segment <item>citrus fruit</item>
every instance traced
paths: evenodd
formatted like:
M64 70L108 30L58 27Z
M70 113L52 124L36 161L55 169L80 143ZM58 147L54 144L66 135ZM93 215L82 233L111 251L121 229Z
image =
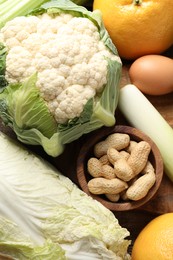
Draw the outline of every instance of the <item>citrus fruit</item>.
M119 53L120 57L131 60L149 54L159 54L163 52L169 48L173 43L173 1L167 0L105 0L94 0L93 5L93 10L97 9L101 11L103 19L104 24L107 30L111 37L113 42L116 46Z
M155 218L150 222L144 228L140 233L135 241L132 251L132 260L172 260L173 258L173 213L166 213L164 214L159 216Z

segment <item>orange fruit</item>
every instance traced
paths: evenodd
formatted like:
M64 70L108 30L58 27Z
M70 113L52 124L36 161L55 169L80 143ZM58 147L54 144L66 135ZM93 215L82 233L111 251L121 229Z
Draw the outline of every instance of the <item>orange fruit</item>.
M101 11L103 19L104 24L113 42L116 46L119 53L120 57L131 60L149 54L161 54L170 47L173 43L173 0L106 0L94 0L93 5L93 10L97 9Z
M136 239L132 250L132 260L173 260L173 213L166 213L164 214L159 216L155 218L145 226Z

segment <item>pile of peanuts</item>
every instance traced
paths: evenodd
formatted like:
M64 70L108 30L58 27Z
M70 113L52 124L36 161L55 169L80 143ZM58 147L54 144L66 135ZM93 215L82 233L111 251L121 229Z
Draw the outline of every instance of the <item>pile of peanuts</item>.
M137 142L133 140L131 140L129 134L119 133L114 133L109 135L106 139L97 143L94 147L94 156L90 158L87 163L87 167L89 174L93 177L88 183L88 188L91 193L99 195L104 194L109 201L116 202L121 200L126 201L130 200L135 201L139 200L145 197L151 188L154 184L156 180L156 176L155 171L153 166L149 160L149 156L151 149L151 147L147 141L141 141Z

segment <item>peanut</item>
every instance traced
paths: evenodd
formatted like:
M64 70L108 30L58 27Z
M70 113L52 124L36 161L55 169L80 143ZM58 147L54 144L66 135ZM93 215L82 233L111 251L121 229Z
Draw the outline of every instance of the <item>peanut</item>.
M120 195L121 199L125 201L129 201L129 198L127 196L127 190L123 190L125 191L122 191ZM128 186L130 187L138 178L137 176L135 177L128 182Z
M105 195L109 200L113 202L117 202L120 198L120 194L105 194Z
M106 154L109 147L115 148L115 149L119 150L123 149L129 145L130 139L129 135L125 134L117 133L115 133L110 135L103 141L101 141L94 146L94 155L98 158L99 158L105 154Z
M130 140L129 146L125 149L128 153L132 153L131 152L134 148L136 146L137 142L133 140Z
M150 161L147 161L146 165L142 171L141 173L144 174L146 174L150 172L151 171L155 172L154 171L154 168Z
M119 200L120 198L126 201L129 200L138 200L146 196L151 187L154 185L156 178L154 168L149 160L148 160L151 148L148 142L142 141L138 142L131 140L129 135L119 133L115 133L110 135L103 141L101 141L94 146L94 153L95 157L88 159L88 171L93 178L88 183L88 188L91 193L99 195L104 194L110 201L115 202Z
M150 144L145 141L140 141L140 142L136 144L134 148L131 152L130 156L127 161L127 162L132 169L133 169L134 175L135 176L139 174L142 171L146 164L148 160L149 152L150 154L151 149Z
M103 165L110 165L110 164L107 154L103 155L103 156L99 158L99 160L102 164Z
M94 155L98 158L99 158L104 155L107 154L107 151L109 147L109 144L105 141L101 141L95 145L94 148Z
M136 201L141 199L145 197L151 188L154 184L156 180L156 178L155 174L151 169L148 173L140 177L128 188L126 193L127 197L131 200L135 200Z
M102 176L102 165L100 161L96 158L93 157L89 159L87 164L88 172L89 172L91 176L95 177L99 177Z
M132 179L134 177L134 173L133 170L128 163L126 159L122 158L120 159L114 163L114 168L116 176L124 181L128 181Z
M111 147L112 147L118 150L121 150L125 148L129 145L130 139L129 135L127 134L117 133L115 133L110 135L106 138L106 142L108 142L110 148Z
M107 179L112 179L116 177L115 175L115 171L114 168L109 165L103 165L102 168L102 177L105 177Z
M96 178L101 177L103 177L107 179L111 179L115 178L115 173L114 168L109 165L102 165L102 163L96 158L93 157L88 160L87 168L88 166L88 171L91 176Z
M120 153L121 158L123 158L127 160L129 158L130 154L124 150L122 150L118 153Z
M121 158L120 152L115 149L116 148L109 147L107 151L107 155L109 162L113 165L115 164L113 163Z
M88 188L91 193L99 195L100 194L117 194L119 193L128 187L127 183L117 178L111 179L111 180L103 178L99 177L101 178L95 178L91 179L88 183Z
M129 198L127 197L126 190L122 191L120 194L120 198L124 201L129 201Z

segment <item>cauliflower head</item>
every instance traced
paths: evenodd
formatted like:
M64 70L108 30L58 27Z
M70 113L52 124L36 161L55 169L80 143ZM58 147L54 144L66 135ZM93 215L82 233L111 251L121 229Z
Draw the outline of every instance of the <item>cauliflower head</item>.
M89 99L101 93L106 83L107 69L108 62L106 58L119 60L118 56L115 56L104 44L100 38L98 29L92 21L87 18L79 17L75 17L70 14L63 13L57 16L45 13L38 16L17 17L10 21L3 27L1 31L3 42L6 46L8 50L6 58L6 80L10 83L17 83L22 82L28 77L37 72L37 79L36 86L39 88L41 95L45 100L50 111L54 116L58 123L66 123L70 118L79 117L85 105Z
M42 144L46 151L51 154L44 146L45 138L47 143L56 134L54 141L58 139L58 146L70 142L83 134L91 131L103 125L112 126L115 122L114 113L117 103L117 92L121 69L121 62L116 49L103 25L100 13L96 11L90 12L83 7L76 5L70 1L59 0L61 1L51 1L43 5L38 9L34 10L30 15L17 17L6 23L0 32L1 49L0 56L4 66L0 72L2 79L3 92L0 98L0 107L2 119L6 122L10 120L8 124L12 126L20 140L31 144ZM29 114L32 119L30 123L25 118L21 123L19 117L14 116L14 110L19 109L19 104L23 107L19 113L22 119L23 111L27 109ZM63 131L73 130L74 126L77 127L72 135L63 141ZM44 114L33 104L32 100L40 104L40 108L44 105ZM10 108L8 99L12 97L15 98ZM26 141L27 131L30 137L33 128L35 133ZM38 126L38 120L41 117L46 123L40 121ZM106 96L106 102L111 104L104 104L104 96ZM4 111L4 103L6 103L6 108ZM56 152L55 155L57 155L62 152ZM47 122L50 126L45 126ZM88 121L90 125L87 128Z

